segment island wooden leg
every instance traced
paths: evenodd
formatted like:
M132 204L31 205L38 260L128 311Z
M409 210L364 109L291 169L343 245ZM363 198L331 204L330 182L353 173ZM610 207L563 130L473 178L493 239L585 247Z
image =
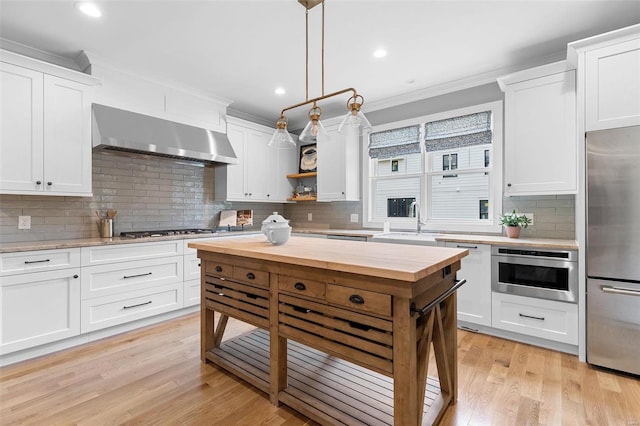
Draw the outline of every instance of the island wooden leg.
M201 275L201 319L200 323L201 327L201 362L205 363L207 362L206 355L207 351L213 348L215 338L214 335L214 311L207 308L206 303L206 285L205 275L203 272ZM200 262L204 264L204 261Z
M457 361L457 292L453 292L441 305L441 309L446 313L442 318L444 334L444 343L447 361L449 369L451 386L451 405L455 404L457 400L457 388L458 384L457 369L458 364Z
M283 338L278 335L278 327L279 303L277 290L271 290L269 299L270 301L270 320L269 324L270 340L270 401L273 405L280 406L279 394L287 385L287 339ZM270 289L278 289L277 274L271 274L270 285Z
M418 404L418 390L416 342L416 320L410 316L410 303L409 299L393 297L393 360L394 396L394 424L398 426L414 426L418 424L418 410L422 408L422 404Z

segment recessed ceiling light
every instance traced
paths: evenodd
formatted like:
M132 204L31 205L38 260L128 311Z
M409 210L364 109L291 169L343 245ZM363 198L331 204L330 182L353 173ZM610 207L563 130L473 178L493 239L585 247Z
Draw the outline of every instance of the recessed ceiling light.
M76 8L85 14L91 17L99 17L101 16L101 12L97 6L93 3L89 2L76 2L75 5Z
M385 49L379 48L373 52L373 56L377 58L381 58L386 56L387 55L387 51Z
M277 87L274 91L275 94L280 95L284 95L286 93L285 89L281 87Z

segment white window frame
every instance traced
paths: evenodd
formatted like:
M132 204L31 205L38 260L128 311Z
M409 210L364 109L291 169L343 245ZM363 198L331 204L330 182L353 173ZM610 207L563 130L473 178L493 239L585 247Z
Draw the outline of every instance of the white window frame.
M430 231L445 232L479 232L498 233L502 232L502 226L497 222L502 210L503 152L504 148L503 135L503 101L495 101L443 112L376 126L362 138L363 147L362 156L363 207L363 227L383 229L384 220L389 220L392 230L416 230L416 218L372 218L374 198L371 193L372 187L370 178L376 159L369 158L368 151L369 133L382 131L446 119L490 110L492 114L492 150L490 160L489 173L491 185L489 192L489 219L475 222L450 220L434 220L428 221L421 228L426 232ZM429 171L426 167L427 158L424 147L423 134L425 128L421 127L421 153L422 171L420 179L420 198L421 218L426 217L428 199L427 186L427 178Z

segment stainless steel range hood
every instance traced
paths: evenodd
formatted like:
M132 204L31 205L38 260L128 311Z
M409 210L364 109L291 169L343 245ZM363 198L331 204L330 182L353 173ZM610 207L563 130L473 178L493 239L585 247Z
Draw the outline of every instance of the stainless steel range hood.
M215 163L238 164L235 153L227 136L222 133L123 110L93 103L92 126L92 137L94 149L112 150L173 158L203 163Z

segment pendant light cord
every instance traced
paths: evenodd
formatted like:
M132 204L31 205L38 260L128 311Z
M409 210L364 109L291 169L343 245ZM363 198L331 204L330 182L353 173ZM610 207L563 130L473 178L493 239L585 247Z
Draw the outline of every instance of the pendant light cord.
M321 32L322 42L321 50L322 58L322 72L321 76L322 84L322 96L326 95L325 94L325 1L323 0L322 3L322 34Z
M306 9L305 14L305 51L306 73L306 85L305 100L308 101L309 99L309 28L309 20L308 16L309 14L309 9Z

